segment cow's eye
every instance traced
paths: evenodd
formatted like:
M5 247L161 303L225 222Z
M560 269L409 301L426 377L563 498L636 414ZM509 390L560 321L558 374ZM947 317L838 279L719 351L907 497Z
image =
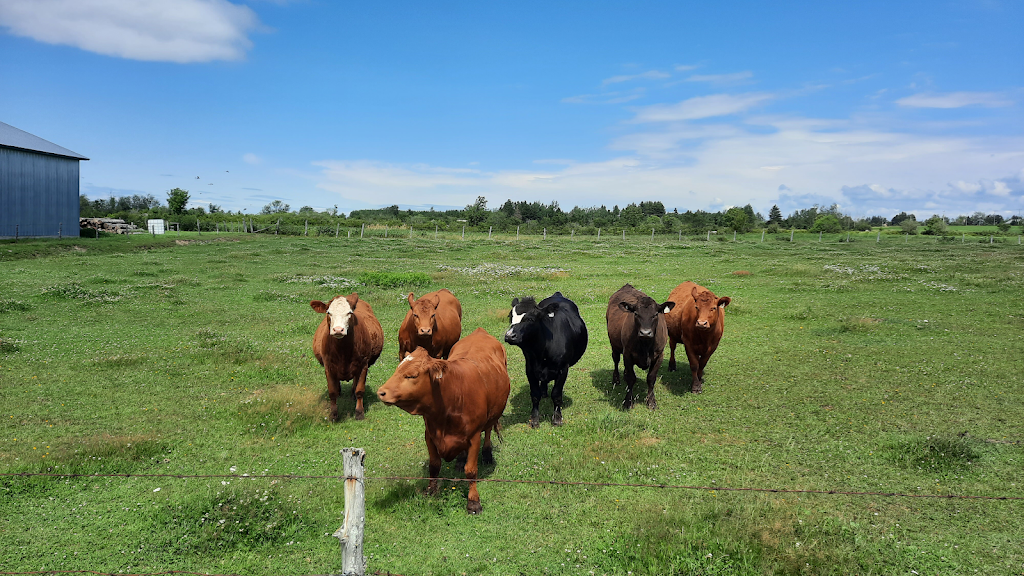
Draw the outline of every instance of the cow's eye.
M414 374L406 374L405 377L407 379L411 379L416 377L418 375Z

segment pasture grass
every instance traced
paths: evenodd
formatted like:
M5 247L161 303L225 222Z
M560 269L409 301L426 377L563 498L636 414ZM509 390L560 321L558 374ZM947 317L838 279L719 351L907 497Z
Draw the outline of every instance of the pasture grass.
M0 473L250 474L245 478L0 477L0 566L12 571L82 570L138 572L176 570L256 574L327 573L341 564L334 533L344 508L341 481L259 478L263 474L338 475L342 446L364 447L368 476L422 476L426 471L421 419L378 403L372 393L398 365L396 335L411 290L451 289L463 304L465 334L479 326L500 337L511 298L560 291L578 304L590 331L590 346L565 385L565 426L529 429L530 398L520 350L507 346L513 388L494 465L481 467L482 478L670 484L709 487L703 490L481 483L482 515L465 515L465 484L445 482L440 496L424 496L425 481L367 481L366 551L370 569L409 574L1008 574L1024 567L1024 503L1005 501L727 491L738 487L1022 497L1024 253L1015 243L944 243L933 238L882 239L872 232L847 236L775 235L716 240L527 239L323 238L218 235L21 241L0 246ZM678 348L679 372L662 371L657 386L658 410L621 411L624 389L611 387L611 362L603 318L608 296L627 281L660 301L685 279L732 297L723 343L707 368L704 394L692 395L683 350ZM369 373L366 421L353 420L353 402L343 394L340 423L327 422L325 378L309 347L319 319L307 302L353 291L372 304L387 336L384 353ZM445 463L442 475L462 477L454 463Z

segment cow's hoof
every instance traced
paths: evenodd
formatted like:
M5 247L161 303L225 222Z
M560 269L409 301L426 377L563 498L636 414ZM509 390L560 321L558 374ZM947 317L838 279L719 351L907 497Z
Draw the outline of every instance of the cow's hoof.
M674 361L670 361L668 365L668 370L671 371L675 371L676 369L676 364Z
M555 426L560 426L564 423L563 422L562 416L560 412L555 412L552 417L552 425Z
M493 465L495 462L493 455L492 447L485 447L482 451L480 460L481 464L488 465Z
M332 411L329 416L329 420L332 422L336 422L335 423L339 421L339 415L337 411Z
M537 417L531 417L530 421L529 422L529 426L533 429L535 429L539 427L539 418Z
M467 504L467 513L473 515L480 514L482 510L482 507L479 501L475 501L469 500Z
M426 495L433 496L437 494L439 490L438 482L435 480L431 480L426 490Z
M633 403L631 399L627 398L627 399L623 401L623 409L627 411L631 409L633 405Z
M354 418L356 420L364 420L365 416L364 412L356 412Z
M647 399L646 404L647 408L653 411L657 409L657 403L655 399L654 398L651 398Z

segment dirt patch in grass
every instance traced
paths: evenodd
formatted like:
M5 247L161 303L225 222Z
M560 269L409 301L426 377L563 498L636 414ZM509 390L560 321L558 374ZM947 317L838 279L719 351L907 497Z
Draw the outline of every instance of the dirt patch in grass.
M327 404L322 400L323 392L319 387L315 390L293 386L275 386L270 388L256 390L244 401L242 411L249 419L248 425L250 433L260 436L270 433L277 435L287 435L316 424L324 422L327 414Z

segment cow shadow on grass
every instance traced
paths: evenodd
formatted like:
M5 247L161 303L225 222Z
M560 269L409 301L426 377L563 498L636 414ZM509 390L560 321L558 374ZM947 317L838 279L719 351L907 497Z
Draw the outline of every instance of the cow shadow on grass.
M620 383L613 387L612 382L613 371L609 369L590 370L590 375L593 387L602 393L609 404L612 408L622 409L626 394L626 387L620 366ZM684 370L678 370L674 372L667 372L667 362L663 362L662 366L659 371L658 380L671 393L675 395L689 394L691 385L691 375L688 367ZM636 369L637 379L633 389L633 398L634 406L643 406L645 402L647 393L646 374L643 370ZM659 392L659 386L656 382L655 391L655 398Z
M514 395L510 397L501 421L503 426L528 423L532 413L532 402L529 383L527 382L513 390ZM540 422L550 424L553 412L553 406L550 395L553 382L548 384L548 396L542 398L540 404ZM563 413L574 404L572 398L563 388L563 400L562 405Z
M465 478L464 471L464 461L459 458L450 462L443 462L439 474L439 489L436 495L427 495L428 480L403 480L398 483L391 483L380 498L374 501L371 507L382 511L396 508L407 502L420 498L434 499L439 503L445 498L457 493L461 499L459 504L464 507L470 483L460 480ZM490 478L500 463L502 456L499 443L493 442L494 463L484 464L481 459L478 463L477 479ZM425 479L429 473L425 460L417 475ZM485 490L488 483L478 484L478 490ZM426 459L426 448L424 444L423 455Z

